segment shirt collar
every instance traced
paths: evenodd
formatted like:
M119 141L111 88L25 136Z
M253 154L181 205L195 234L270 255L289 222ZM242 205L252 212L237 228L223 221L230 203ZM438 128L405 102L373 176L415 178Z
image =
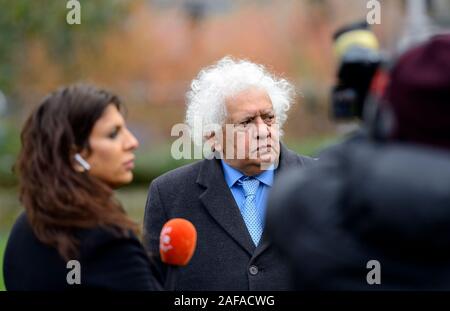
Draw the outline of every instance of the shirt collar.
M230 164L225 163L225 161L221 160L222 165L224 173L225 180L229 188L230 188L245 174L243 174L238 170L229 165Z
M225 161L221 160L222 165L224 173L225 180L229 188L233 187L236 182L242 177L245 176L243 173L229 165ZM255 176L254 177L260 181L262 183L263 183L268 186L272 186L273 185L274 175L274 170L272 165L268 170L265 170L261 173Z
M269 169L265 170L261 173L260 174L255 176L258 180L266 185L271 187L273 184L274 177L274 173L273 164Z

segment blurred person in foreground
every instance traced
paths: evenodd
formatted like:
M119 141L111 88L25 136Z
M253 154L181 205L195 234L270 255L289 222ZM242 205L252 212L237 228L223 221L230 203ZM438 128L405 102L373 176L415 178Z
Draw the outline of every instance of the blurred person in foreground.
M291 262L296 271L296 288L311 290L393 290L397 289L426 290L450 290L450 66L450 34L436 36L426 43L412 49L400 57L391 73L387 89L368 127L371 133L368 138L342 144L321 155L321 161L314 167L291 173L281 178L274 188L268 204L267 227L275 243Z
M15 168L18 172L20 184L20 200L25 209L16 222L9 237L4 260L4 273L6 288L10 290L56 290L79 289L151 290L159 289L159 285L153 279L148 258L137 237L139 227L127 217L120 203L115 199L113 190L132 181L134 154L139 142L127 128L123 116L123 106L117 97L109 92L86 85L74 85L56 91L47 96L27 120L21 134L22 147ZM66 265L71 259L80 262L80 284L70 285L67 279L70 269Z
M186 123L190 126L193 141L211 151L205 159L171 171L155 179L150 186L144 221L144 240L150 251L157 253L159 244L158 235L163 225L168 219L177 217L186 218L194 224L198 233L197 249L188 265L178 270L159 264L162 281L168 289L181 290L288 290L292 288L291 273L285 261L272 246L265 233L264 226L266 199L273 182L280 172L295 168L302 169L312 162L311 158L298 155L279 142L281 127L287 118L287 112L293 102L294 90L290 83L267 72L263 66L244 60L237 60L227 57L215 64L202 70L193 82L187 96Z

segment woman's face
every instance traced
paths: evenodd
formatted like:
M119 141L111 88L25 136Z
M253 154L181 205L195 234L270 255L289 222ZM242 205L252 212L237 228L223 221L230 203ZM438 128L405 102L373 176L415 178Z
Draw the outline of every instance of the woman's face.
M134 150L138 148L139 144L136 138L127 128L123 117L116 107L117 106L111 104L105 110L94 126L89 137L89 143L91 148L90 152L85 151L81 154L90 165L89 174L96 177L110 186L110 187L115 188L131 182L133 178L134 158Z

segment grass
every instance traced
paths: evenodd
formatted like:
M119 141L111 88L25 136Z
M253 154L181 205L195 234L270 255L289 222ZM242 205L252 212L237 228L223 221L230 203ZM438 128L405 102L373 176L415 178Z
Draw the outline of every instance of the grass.
M339 138L335 136L323 136L319 137L306 138L301 140L296 140L288 139L284 142L287 147L292 150L302 155L311 156L317 156L317 154L325 148L329 146L338 142Z
M0 292L5 290L3 274L3 262L4 250L6 246L7 238L15 220L19 214L22 210L22 209L18 200L17 188L0 188L0 253Z
M4 250L6 246L7 237L6 236L2 234L1 236L0 234L0 291L4 291L6 290L5 288L3 274L3 260Z

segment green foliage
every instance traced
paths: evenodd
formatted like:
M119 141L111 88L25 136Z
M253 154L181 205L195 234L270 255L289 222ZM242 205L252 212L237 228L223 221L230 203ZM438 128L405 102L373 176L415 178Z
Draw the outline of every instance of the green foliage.
M12 172L12 168L14 164L15 160L20 148L19 130L17 128L14 124L12 120L1 119L0 128L0 187L11 186L17 183L16 178Z
M119 21L124 17L130 2L126 0L79 0L81 4L81 25L69 25L66 21L66 16L69 11L66 7L67 1L57 0L41 0L37 1L23 0L0 0L0 88L7 92L11 90L21 60L25 51L27 40L34 38L42 39L54 59L61 62L70 62L73 44L77 39L95 46L95 40L106 27Z
M339 142L339 138L335 136L325 136L321 137L310 137L305 139L299 140L287 140L285 143L288 148L293 150L302 155L310 156L314 157L317 156L320 151L329 146L335 143Z
M136 156L136 168L134 171L134 178L133 183L136 184L148 185L153 179L171 170L186 164L193 162L195 160L176 160L171 156L170 151L171 145L161 145L145 152L138 152Z
M0 234L0 291L4 291L6 290L5 288L3 274L3 261L4 251L6 246L6 242L7 240L6 236Z

